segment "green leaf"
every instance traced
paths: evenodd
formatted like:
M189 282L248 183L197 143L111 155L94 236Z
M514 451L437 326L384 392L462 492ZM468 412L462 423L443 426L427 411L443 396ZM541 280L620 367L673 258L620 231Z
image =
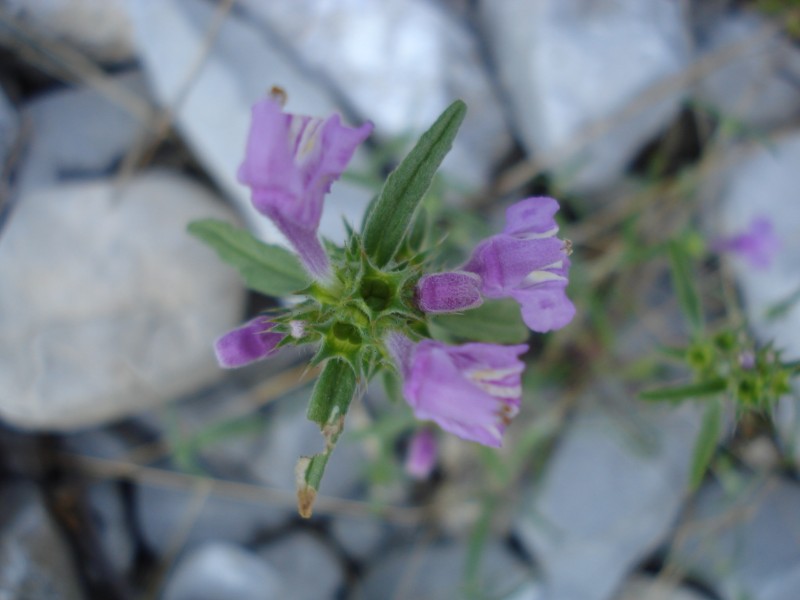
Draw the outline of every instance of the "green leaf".
M447 314L437 315L431 318L432 332L435 336L439 333L460 339L481 342L507 344L516 344L525 342L530 335L530 331L522 320L519 305L514 301L509 299L488 301L477 308L466 311L461 314Z
M327 362L313 389L306 418L316 423L322 428L332 424L339 418L344 417L355 393L357 381L356 375L352 367L343 360L333 358Z
M642 392L638 395L643 400L679 402L691 398L697 398L716 395L724 391L727 387L727 382L721 378L680 386L655 389Z
M334 449L343 430L345 417L357 386L357 377L351 366L343 360L329 359L314 387L307 413L308 419L317 423L323 434L325 445L322 452L310 457L301 457L296 466L298 510L302 517L307 518L311 516L315 499L331 453Z
M210 219L191 222L188 227L188 232L200 239L213 248L222 260L237 268L249 288L267 295L278 297L289 295L308 286L308 276L293 253L281 247L261 242L244 230L222 221Z
M722 402L714 401L708 404L694 448L690 476L690 490L696 490L702 481L713 456L720 437L722 418Z
M415 210L428 189L439 166L450 148L466 112L466 105L458 99L446 109L428 131L423 134L415 146L402 162L388 177L374 205L370 209L363 231L363 242L366 253L378 267L382 267L390 261L400 247L410 226Z
M684 247L676 241L670 241L669 246L669 253L673 280L680 305L683 312L689 323L691 331L695 335L701 333L703 328L703 320L702 307L693 282L692 275L691 263Z

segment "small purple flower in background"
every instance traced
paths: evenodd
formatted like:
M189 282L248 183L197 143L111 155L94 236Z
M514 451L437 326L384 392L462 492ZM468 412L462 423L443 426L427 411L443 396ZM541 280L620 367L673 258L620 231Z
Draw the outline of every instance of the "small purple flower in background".
M712 249L718 252L726 252L734 254L748 262L753 267L759 269L769 268L781 248L781 243L775 232L772 221L765 217L757 217L752 219L747 230L732 236L722 238L712 242Z
M483 302L480 288L481 284L481 278L474 273L458 271L425 275L419 281L416 288L417 302L420 309L427 313L439 313L459 311L479 307Z
M276 347L285 336L280 333L270 331L275 325L265 317L258 317L222 336L215 342L214 348L219 365L224 368L234 368L243 366L268 357L276 352Z
M571 321L575 313L575 307L566 295L569 267L568 248L564 241L556 237L558 227L553 217L559 208L558 201L548 197L533 197L516 203L508 208L506 214L506 225L503 232L480 242L466 265L458 272L442 273L423 277L417 290L418 304L425 312L445 312L449 303L457 307L451 310L463 310L469 298L464 285L453 277L458 273L468 272L479 276L481 294L489 298L511 297L520 304L523 320L534 331L545 332L563 327ZM435 310L428 310L425 306L433 306Z
M423 480L429 477L436 463L438 448L435 434L431 428L425 427L415 433L410 442L408 447L405 464L405 470L412 478Z
M453 346L427 339L415 344L400 334L392 334L387 341L390 349L404 376L403 394L418 419L434 421L445 430L465 439L500 448L505 428L519 411L521 396L521 375L525 365L518 357L529 349L527 345L504 346L492 344L475 343Z
M756 365L756 359L755 355L752 351L744 350L740 352L738 359L740 367L745 370L753 370Z
M334 181L340 177L356 149L371 133L373 126L367 123L358 128L343 126L337 114L324 119L284 113L278 99L269 98L256 103L252 110L252 121L247 143L245 158L238 172L239 181L251 187L253 203L257 210L269 217L290 242L311 274L323 279L330 273L329 260L317 236L324 197Z

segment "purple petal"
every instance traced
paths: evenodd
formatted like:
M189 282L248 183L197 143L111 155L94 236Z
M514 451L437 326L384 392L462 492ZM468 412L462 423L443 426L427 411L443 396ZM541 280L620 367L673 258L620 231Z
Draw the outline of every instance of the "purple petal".
M310 272L317 277L325 277L329 269L327 257L317 237L324 196L346 167L356 148L372 132L372 125L368 123L356 128L343 126L338 115L323 119L284 113L279 103L273 99L266 99L253 106L252 121L247 143L245 158L238 172L239 180L252 189L254 207L271 219L291 243Z
M517 202L509 207L506 212L506 225L503 232L509 235L525 237L527 236L547 234L554 235L558 228L554 218L555 213L559 210L559 204L555 199L548 197L533 197Z
M428 313L443 313L459 311L475 308L481 305L483 301L480 290L481 279L477 274L463 271L456 271L425 275L419 281L416 288L417 304L422 311Z
M491 298L507 297L513 289L523 286L526 279L533 273L561 263L566 257L563 242L555 237L540 239L520 239L501 233L482 242L476 248L470 261L463 269L478 274L482 281L482 292Z
M429 427L424 427L415 433L410 442L407 452L405 464L405 469L408 474L417 479L425 479L429 477L436 463L437 455L437 441L434 433Z
M572 320L576 311L574 306L567 296L564 286L551 283L520 290L515 290L511 296L521 305L522 317L527 326L534 331L541 333L562 328Z
M516 357L528 349L526 345L506 347L489 344L468 344L460 346L450 346L431 340L422 340L413 350L403 389L405 396L418 419L434 421L447 431L466 439L490 446L500 447L505 427L518 410L521 393L521 373L525 365Z
M746 261L753 267L759 269L769 268L779 252L781 247L781 243L774 230L772 221L765 217L757 217L752 220L747 230L736 235L720 239L712 243L712 247L715 251L732 253Z
M280 333L274 333L270 331L275 325L264 317L258 317L222 336L215 342L215 352L219 365L224 368L234 368L243 366L267 357L275 353L277 344L283 339L284 335Z

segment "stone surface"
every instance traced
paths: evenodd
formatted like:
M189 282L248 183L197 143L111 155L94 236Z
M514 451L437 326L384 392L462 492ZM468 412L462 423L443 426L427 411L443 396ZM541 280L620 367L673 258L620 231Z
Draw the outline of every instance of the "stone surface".
M772 23L754 13L740 12L708 21L697 33L699 59L712 53L720 55L738 51L739 47L746 46L746 51L701 80L696 89L697 99L721 112L723 116L730 117L752 126L763 127L775 126L800 116L800 51L779 33Z
M742 476L740 483L733 491L726 492L716 483L709 483L701 489L691 510L687 511L682 527L685 533L674 546L671 554L677 565L712 585L724 600L737 600L741 598L754 598L760 600L791 600L800 596L800 525L797 518L797 508L800 504L800 487L795 483L778 479L763 480Z
M96 60L114 62L129 60L134 57L134 50L132 26L125 8L125 0L1 0L0 6L16 19L42 36L63 41L75 46Z
M421 600L449 600L453 598L470 597L464 593L465 575L464 571L466 546L463 541L458 543L404 545L381 556L372 564L357 590L355 597L367 600L375 600L387 597L387 590L393 590L398 598ZM489 542L483 549L479 582L480 587L477 597L498 598L510 597L516 600L527 600L537 596L528 596L528 590L532 592L529 569L497 542Z
M127 516L120 487L116 482L100 481L88 488L87 500L93 525L99 536L103 549L102 553L117 574L127 573L133 564L135 548L127 527Z
M388 526L379 518L366 516L355 518L342 515L336 515L331 524L331 532L348 556L355 559L366 561L374 557L377 552L389 537Z
M256 212L250 202L248 189L236 181L236 173L243 156L250 117L250 107L275 84L283 86L290 93L286 110L303 114L323 116L337 109L334 99L311 77L299 72L294 63L280 52L254 21L231 14L225 19L207 56L204 55L208 32L215 19L215 3L190 0L150 0L130 3L129 7L135 24L137 44L147 73L159 102L173 110L176 124L208 172L234 201L254 231L267 241L279 241L283 239L268 219ZM323 235L340 240L344 238L343 216L353 223L360 223L361 214L372 196L372 191L345 181L338 181L327 198L321 226ZM203 57L202 68L196 69L199 57Z
M540 482L534 485L519 510L515 525L524 545L536 559L542 570L545 598L580 598L584 600L605 600L610 598L632 568L666 538L680 509L686 490L692 449L699 426L699 415L694 406L654 407L626 397L627 392L619 387L598 387L594 396L586 401L555 449Z
M0 165L5 166L14 145L19 131L19 118L15 109L8 98L0 88Z
M616 600L710 600L709 597L693 590L683 587L679 587L668 582L663 582L654 578L642 576L635 576L626 582Z
M297 512L291 500L283 505L269 505L261 499L240 499L212 493L206 497L201 489L187 491L178 489L143 485L136 488L136 517L148 545L160 556L168 552L177 544L184 548L193 549L209 540L222 541L237 544L247 544L261 533L271 530L283 524Z
M282 584L280 573L257 556L235 545L216 542L209 542L182 559L171 576L162 596L163 600L218 600L225 599L248 600L276 600L286 598L286 591Z
M34 599L39 600L81 600L83 596L78 578L73 566L69 549L47 513L40 495L32 485L5 486L0 495L0 502L3 507L3 514L0 520L0 600Z
M31 123L30 142L20 173L19 191L21 195L33 189L52 186L61 182L110 176L144 130L140 118L118 102L92 88L80 87L50 92L36 98L25 106L23 116ZM137 70L111 78L115 86L145 112L151 104L143 76Z
M153 172L136 177L121 188L105 181L68 185L28 193L20 202L0 238L0 352L0 416L17 426L56 429L78 428L122 417L192 390L219 376L210 345L215 337L239 321L243 294L236 272L220 262L211 250L185 233L187 222L204 217L231 218L206 190L187 179L167 172Z
M341 590L345 584L343 571L338 559L330 549L310 533L296 532L280 538L257 552L261 557L278 570L284 583L284 588L290 592L288 596L294 600L318 600L324 598L338 598Z
M367 0L310 0L267 2L244 0L242 4L265 21L268 29L299 57L302 66L332 85L351 104L355 111L374 122L378 137L412 136L414 140L430 126L442 111L456 98L464 100L470 109L442 169L459 183L472 187L486 185L490 167L509 149L511 141L496 93L483 67L477 40L464 24L435 3L428 0L384 0L378 3Z
M679 89L667 91L634 107L618 122L611 121L647 90L682 71L690 63L689 38L681 3L667 0L534 0L525 3L514 0L488 0L481 3L484 22L500 77L510 97L514 115L522 142L532 156L554 161L561 186L580 192L595 191L615 182L642 145L662 130L678 112L683 96ZM588 129L600 127L604 122L613 128L592 141L580 139Z

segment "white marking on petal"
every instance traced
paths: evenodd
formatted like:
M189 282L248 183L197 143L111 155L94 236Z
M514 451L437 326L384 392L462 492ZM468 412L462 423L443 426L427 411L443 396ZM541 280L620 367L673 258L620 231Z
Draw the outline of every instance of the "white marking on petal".
M497 380L522 372L523 368L518 366L513 366L502 369L484 369L468 371L467 376L472 380L476 382L490 380Z
M528 287L550 281L567 281L566 277L544 270L538 270L528 274L521 283L520 287Z
M557 225L552 228L544 232L538 233L534 232L526 233L520 236L514 236L520 239L528 240L549 238L554 236L558 233L559 229Z
M303 163L313 151L317 145L322 129L321 125L325 120L317 118L309 119L306 123L303 118L293 118L290 124L289 139L291 148L296 148L295 157L295 163Z
M476 385L491 395L497 398L503 398L507 399L520 397L522 392L521 386L510 386L499 384L495 384L483 381L475 381Z

